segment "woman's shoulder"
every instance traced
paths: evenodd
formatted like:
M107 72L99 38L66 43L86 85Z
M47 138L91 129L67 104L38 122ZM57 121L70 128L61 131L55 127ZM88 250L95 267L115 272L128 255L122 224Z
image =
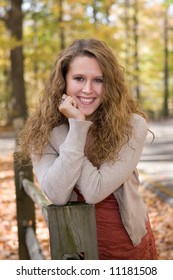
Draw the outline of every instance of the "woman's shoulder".
M133 114L132 119L133 134L136 139L136 141L140 142L141 140L143 143L143 139L146 139L148 132L148 124L144 117L141 117L143 116L137 114Z
M54 133L59 132L60 133L61 132L68 131L69 127L68 124L64 124L66 123L55 126L52 130L51 133Z
M138 114L134 113L132 116L132 125L136 127L137 128L145 129L148 130L148 124L145 118Z

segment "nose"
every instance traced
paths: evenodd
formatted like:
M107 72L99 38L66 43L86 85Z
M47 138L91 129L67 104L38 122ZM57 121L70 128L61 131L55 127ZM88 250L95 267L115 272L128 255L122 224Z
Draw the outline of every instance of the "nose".
M92 82L90 81L86 81L85 85L83 87L82 92L88 94L89 94L93 91L92 86Z

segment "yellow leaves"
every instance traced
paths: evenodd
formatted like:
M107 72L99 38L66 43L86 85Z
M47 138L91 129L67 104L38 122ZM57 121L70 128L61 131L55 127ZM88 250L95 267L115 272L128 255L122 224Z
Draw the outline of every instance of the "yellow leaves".
M8 1L5 0L1 0L0 2L0 6L1 8L5 8L7 4L6 2Z
M86 1L88 0L82 0L78 2L79 1L73 0L68 0L70 1L66 1L67 6L68 4L71 5L77 5L75 4L80 5L80 4L83 5L87 5L85 4L92 5L93 3L93 1L92 0Z
M0 42L1 50L3 50L3 51L7 49L13 49L13 48L21 46L23 43L22 41L18 41L17 39L13 37L12 39L10 36L10 34L5 27L4 23L0 21L0 34L1 34L0 38Z
M9 45L10 49L12 49L23 46L23 42L21 39L20 41L18 40L14 37L12 37L9 41Z
M1 46L0 50L0 54L1 56L1 52L2 50L6 50L7 47L8 49L9 41L9 34L6 30L4 23L0 21L0 35L1 33L0 40L0 46Z

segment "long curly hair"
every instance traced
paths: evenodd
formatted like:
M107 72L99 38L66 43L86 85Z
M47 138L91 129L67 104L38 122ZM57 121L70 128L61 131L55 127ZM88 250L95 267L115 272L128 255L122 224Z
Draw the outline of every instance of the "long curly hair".
M111 49L104 42L94 39L79 39L74 41L71 45L62 51L58 56L54 64L44 91L39 101L38 106L33 114L28 119L24 129L21 133L19 141L19 149L20 153L24 159L30 158L31 154L35 154L40 157L43 153L46 146L49 140L50 133L53 128L63 123L68 123L68 121L58 109L58 104L61 97L66 91L66 85L65 78L70 64L76 56L84 55L85 56L94 57L97 61L103 74L103 99L101 104L92 117L92 125L89 132L93 144L89 146L88 156L92 163L97 166L106 160L115 160L122 146L126 143L133 133L130 121L134 112L146 118L146 116L139 103L134 97L126 83L124 73L124 69L119 64Z

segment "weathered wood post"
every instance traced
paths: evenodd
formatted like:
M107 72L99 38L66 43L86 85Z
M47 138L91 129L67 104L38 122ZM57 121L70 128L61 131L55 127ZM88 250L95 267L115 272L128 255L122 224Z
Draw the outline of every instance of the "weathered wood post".
M26 194L22 186L22 182L23 178L27 178L28 180L33 181L33 177L32 166L26 165L26 163L21 166L19 163L18 158L18 153L14 151L14 170L15 176L16 198L17 217L18 231L19 253L19 259L25 260L30 259L26 245L25 239L26 231L26 227L28 226L32 227L34 231L36 227L35 222L35 208L34 203L30 197Z
M95 210L94 206L89 204L83 203L77 203L73 202L63 206L54 205L50 205L46 207L48 216L48 223L50 239L50 243L51 259L67 260L68 259L82 259L91 260L98 259L97 240L96 233Z

